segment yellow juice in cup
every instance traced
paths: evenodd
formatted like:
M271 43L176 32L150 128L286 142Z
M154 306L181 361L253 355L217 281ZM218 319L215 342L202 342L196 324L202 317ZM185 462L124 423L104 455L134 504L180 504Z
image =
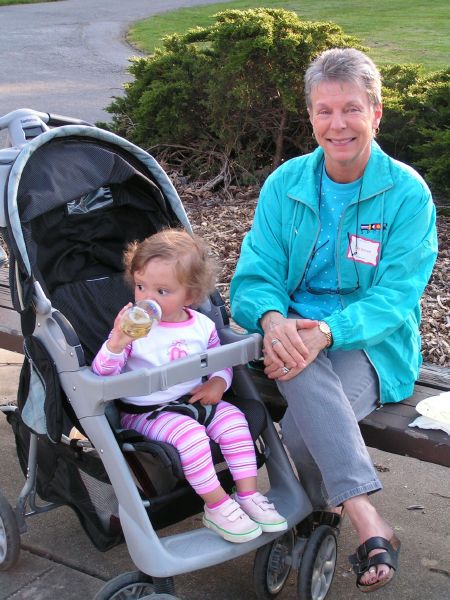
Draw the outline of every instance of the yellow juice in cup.
M134 339L145 337L150 331L153 325L161 320L161 308L155 301L149 300L143 300L138 302L127 310L122 317L121 322L122 331Z

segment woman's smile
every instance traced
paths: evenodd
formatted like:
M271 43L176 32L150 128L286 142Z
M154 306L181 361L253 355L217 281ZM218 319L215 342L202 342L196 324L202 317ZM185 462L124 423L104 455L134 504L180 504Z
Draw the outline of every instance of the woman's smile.
M337 145L344 145L349 143L355 140L357 138L353 137L349 137L351 138L340 139L328 138L331 142Z

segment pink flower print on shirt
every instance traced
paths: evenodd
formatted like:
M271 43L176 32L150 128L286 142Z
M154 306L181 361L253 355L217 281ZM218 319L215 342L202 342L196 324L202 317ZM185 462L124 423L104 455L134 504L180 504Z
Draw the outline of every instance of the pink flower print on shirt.
M183 358L188 356L187 346L185 340L177 340L172 342L168 352L170 361L179 360L177 359Z

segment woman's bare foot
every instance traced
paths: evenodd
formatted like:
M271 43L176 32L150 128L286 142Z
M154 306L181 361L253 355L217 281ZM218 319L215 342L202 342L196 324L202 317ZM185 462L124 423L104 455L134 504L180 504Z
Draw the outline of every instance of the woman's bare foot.
M367 495L355 496L344 503L345 508L351 522L359 538L359 544L362 544L372 537L381 537L389 540L393 537L394 533L391 527L384 521L370 502ZM376 566L371 566L369 570L361 576L360 581L361 585L366 586L370 586L385 579L389 578L391 569L388 565L381 564ZM379 553L384 552L383 548L371 550L368 557L372 557Z

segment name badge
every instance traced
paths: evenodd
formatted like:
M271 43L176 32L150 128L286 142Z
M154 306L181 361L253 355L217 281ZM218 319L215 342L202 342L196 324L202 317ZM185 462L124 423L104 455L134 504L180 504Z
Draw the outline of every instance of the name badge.
M370 239L355 235L350 235L350 242L347 253L347 258L355 261L374 266L378 265L380 250L380 242L374 241Z

